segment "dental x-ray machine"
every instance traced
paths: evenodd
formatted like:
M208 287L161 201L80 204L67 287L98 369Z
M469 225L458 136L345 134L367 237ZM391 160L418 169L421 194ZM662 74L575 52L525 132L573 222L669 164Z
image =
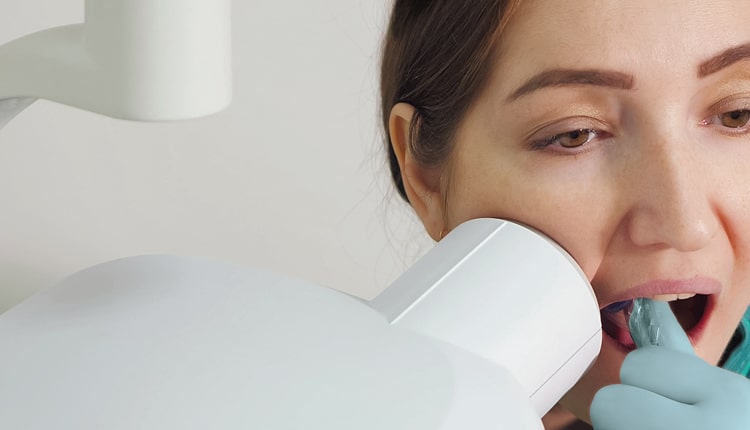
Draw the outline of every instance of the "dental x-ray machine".
M337 292L274 274L201 259L157 255L126 258L94 266L36 294L0 316L0 423L7 428L26 429L248 429L542 429L541 418L587 369L600 351L601 331L598 306L588 281L568 254L545 236L527 227L498 219L477 219L459 226L370 303ZM43 31L0 46L0 127L34 100L44 98L115 117L139 120L174 120L205 115L222 109L230 100L229 0L86 0L86 23Z

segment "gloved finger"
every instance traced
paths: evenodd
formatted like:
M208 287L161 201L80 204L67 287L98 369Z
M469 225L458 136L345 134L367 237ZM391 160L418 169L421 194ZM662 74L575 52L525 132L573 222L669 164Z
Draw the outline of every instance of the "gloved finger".
M631 337L639 348L647 345L660 346L688 354L696 355L689 340L689 339L677 320L667 302L653 300L645 298L639 298L635 300L633 310L629 319L629 326Z
M666 348L651 346L645 346L629 353L626 357L620 370L621 383L644 389L675 401L687 404L695 404L713 395L709 388L716 385L717 376L715 368L693 354L686 354Z
M701 429L710 427L701 427L697 420L701 419L696 413L695 408L669 399L652 392L636 387L621 384L603 387L596 394L590 407L590 416L595 430L630 430L634 429L645 430L680 429Z

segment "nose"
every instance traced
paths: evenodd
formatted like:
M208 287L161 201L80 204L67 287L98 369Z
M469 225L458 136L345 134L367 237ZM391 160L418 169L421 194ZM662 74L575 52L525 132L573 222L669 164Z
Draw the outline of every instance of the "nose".
M628 218L628 232L631 240L636 246L670 248L684 252L696 251L706 246L717 233L720 223L715 207L715 194L720 191L711 186L718 182L711 179L712 171L700 155L700 145L676 139L653 141L638 145L640 151L623 179L629 183L621 185L629 190L633 202Z

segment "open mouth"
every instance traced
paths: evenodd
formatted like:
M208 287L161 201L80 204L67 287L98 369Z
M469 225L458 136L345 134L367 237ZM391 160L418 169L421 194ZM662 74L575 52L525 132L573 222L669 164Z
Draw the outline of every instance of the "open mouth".
M629 332L628 323L633 304L633 299L625 301L617 302L605 307L600 311L603 331L617 342L624 349L628 351L633 350L636 346ZM674 299L669 301L670 306L678 321L687 334L692 338L707 312L710 295L697 294L691 297L680 299L675 295Z

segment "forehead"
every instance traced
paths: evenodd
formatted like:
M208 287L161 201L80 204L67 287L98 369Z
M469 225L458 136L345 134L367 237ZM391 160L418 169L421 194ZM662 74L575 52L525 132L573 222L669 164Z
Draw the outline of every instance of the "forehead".
M750 42L750 8L743 2L725 0L522 0L519 9L515 11L498 45L500 51L498 68L502 69L503 79L507 86L517 84L530 74L556 68L605 68L631 73L639 79L645 74L657 77L662 75L695 77L697 65L702 61L729 47Z

